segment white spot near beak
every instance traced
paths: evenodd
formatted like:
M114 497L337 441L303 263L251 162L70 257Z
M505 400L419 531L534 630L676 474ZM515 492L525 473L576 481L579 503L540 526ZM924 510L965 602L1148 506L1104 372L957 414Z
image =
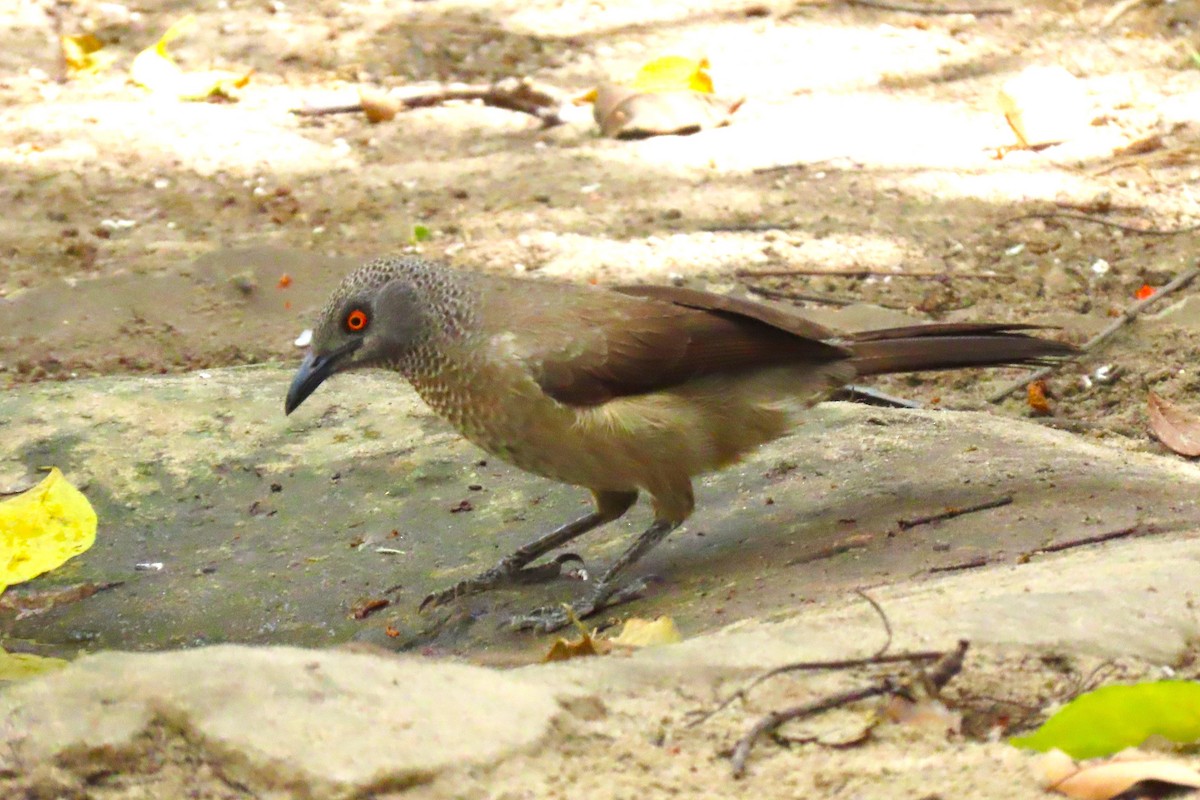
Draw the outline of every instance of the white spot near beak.
M299 348L303 348L309 346L312 340L313 331L310 329L304 329L294 342L294 345Z

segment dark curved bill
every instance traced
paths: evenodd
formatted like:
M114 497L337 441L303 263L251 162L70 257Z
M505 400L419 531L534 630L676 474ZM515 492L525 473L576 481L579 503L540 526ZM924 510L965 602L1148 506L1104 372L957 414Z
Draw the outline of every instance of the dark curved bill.
M361 343L357 340L353 340L345 346L326 355L318 355L310 350L305 356L292 381L285 400L285 414L289 414L303 403L306 398L330 375L341 358L353 351Z

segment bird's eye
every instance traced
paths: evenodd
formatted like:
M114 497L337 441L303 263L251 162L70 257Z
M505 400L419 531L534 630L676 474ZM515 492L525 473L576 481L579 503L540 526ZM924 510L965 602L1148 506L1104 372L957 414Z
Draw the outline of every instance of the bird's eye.
M356 308L350 311L345 318L345 326L348 331L355 332L361 332L368 326L368 317L365 311Z

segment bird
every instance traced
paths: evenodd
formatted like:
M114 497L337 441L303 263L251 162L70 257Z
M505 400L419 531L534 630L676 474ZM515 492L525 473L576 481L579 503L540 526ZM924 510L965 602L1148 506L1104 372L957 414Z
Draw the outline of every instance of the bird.
M556 576L573 553L536 565L535 561L585 533L623 516L643 493L649 496L654 520L570 607L543 607L510 620L514 628L551 631L638 596L645 588L643 581L620 582L627 570L688 518L694 510L693 477L728 466L792 430L808 408L860 376L973 367L1054 363L1079 352L1072 345L1027 333L1040 326L1002 323L931 323L842 335L782 309L730 296L675 286L644 285L607 287L487 274L413 256L378 258L350 272L334 290L312 329L311 343L287 391L284 409L290 415L331 375L362 368L382 368L400 373L431 409L484 451L536 475L591 491L594 509L517 549L488 570L424 598L422 610L469 595Z

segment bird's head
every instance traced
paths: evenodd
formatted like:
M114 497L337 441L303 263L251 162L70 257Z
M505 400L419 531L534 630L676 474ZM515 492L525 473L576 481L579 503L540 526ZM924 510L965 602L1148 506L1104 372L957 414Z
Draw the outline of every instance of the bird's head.
M427 330L427 307L421 300L421 289L414 275L429 265L415 260L389 259L373 262L357 269L344 279L322 311L313 329L311 344L289 388L285 403L285 413L290 414L326 379L336 373L358 368L391 364L402 361L425 337Z

